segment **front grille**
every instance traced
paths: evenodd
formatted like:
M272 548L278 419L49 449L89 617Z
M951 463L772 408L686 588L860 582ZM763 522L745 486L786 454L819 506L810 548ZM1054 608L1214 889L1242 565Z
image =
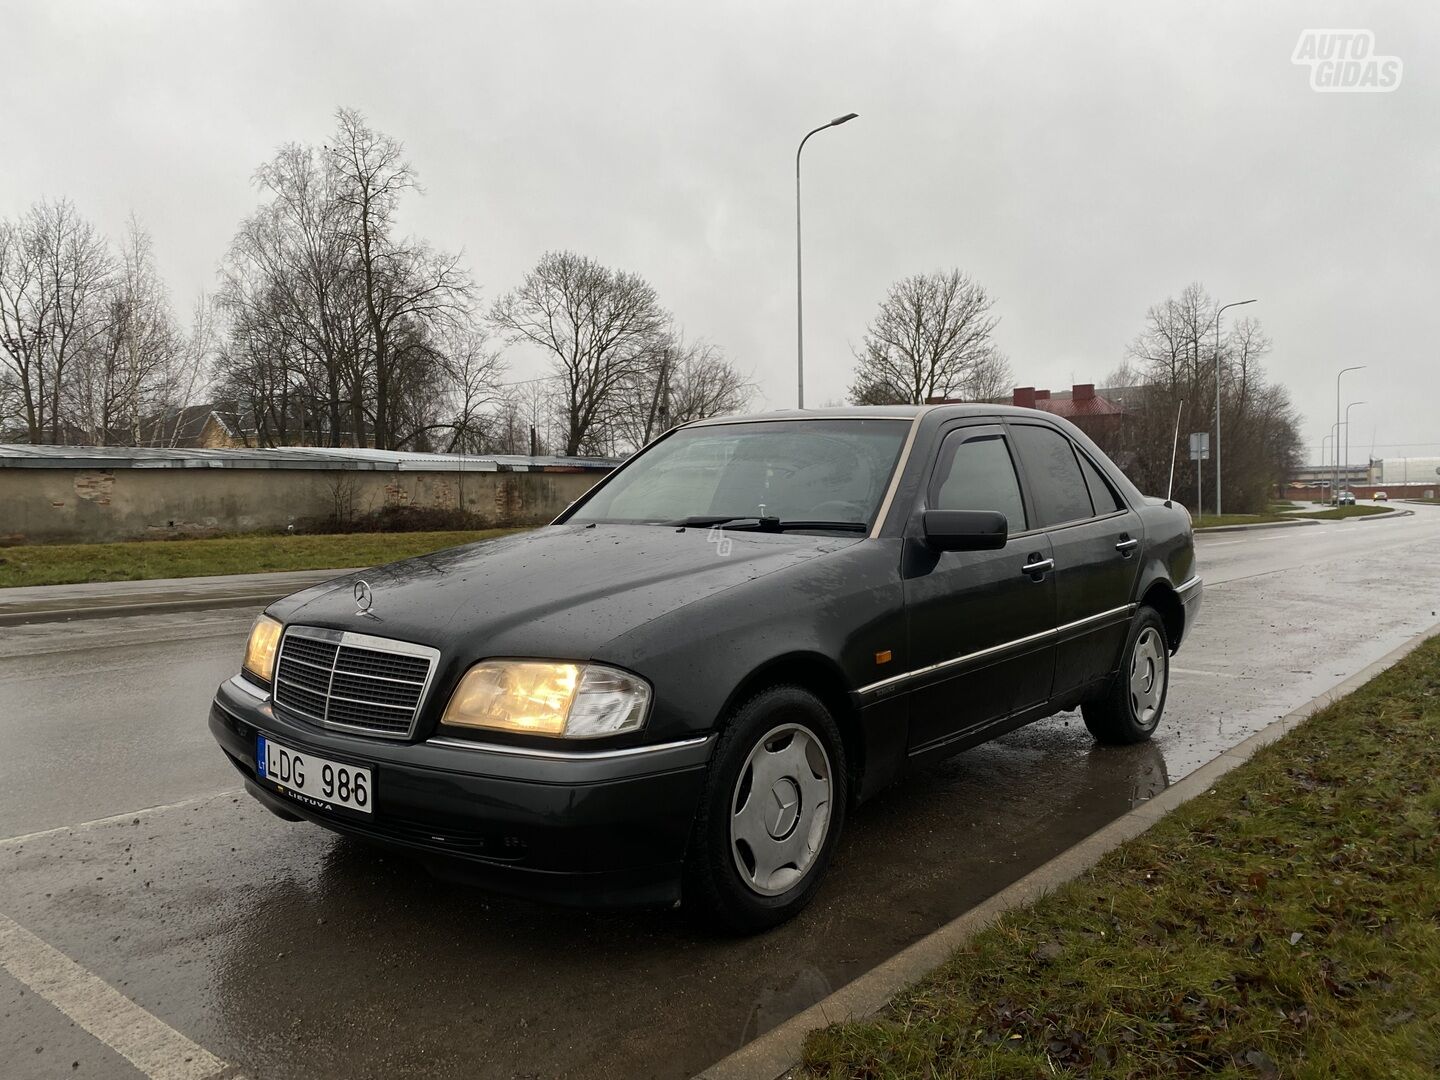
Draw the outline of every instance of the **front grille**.
M410 737L439 655L433 648L373 636L314 627L292 626L285 631L276 665L274 700L280 708L323 726L391 738Z

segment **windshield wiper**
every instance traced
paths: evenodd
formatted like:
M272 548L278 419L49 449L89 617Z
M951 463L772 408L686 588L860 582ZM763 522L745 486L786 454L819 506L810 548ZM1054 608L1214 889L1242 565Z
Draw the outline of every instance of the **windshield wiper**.
M870 528L866 523L854 521L794 520L783 520L778 522L777 527L778 531L797 530L825 530L868 533Z
M864 533L869 531L869 526L862 522L850 521L784 520L777 517L732 517L714 515L710 516L694 516L666 523L676 527L717 527L735 530L746 530L766 532L780 532L805 529L855 532Z

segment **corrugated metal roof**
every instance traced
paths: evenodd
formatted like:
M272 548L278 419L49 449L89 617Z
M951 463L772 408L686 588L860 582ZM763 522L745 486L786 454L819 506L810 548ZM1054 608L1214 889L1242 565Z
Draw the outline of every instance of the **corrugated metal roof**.
M71 446L0 444L0 467L63 468L225 468L248 469L348 469L372 471L539 471L610 470L620 463L617 459L551 456L430 454L365 448L297 447L218 449Z

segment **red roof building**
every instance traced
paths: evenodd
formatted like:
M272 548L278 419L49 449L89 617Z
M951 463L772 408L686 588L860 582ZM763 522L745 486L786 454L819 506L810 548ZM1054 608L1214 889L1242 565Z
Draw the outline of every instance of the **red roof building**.
M1094 384L1075 384L1070 391L1052 393L1048 390L1025 387L1015 388L1012 397L1012 404L1048 412L1069 420L1097 442L1107 444L1109 435L1122 423L1126 410L1121 402L1097 392Z
M1075 384L1070 391L1053 391L1031 387L1016 387L1009 402L1016 406L1041 410L1064 418L1074 423L1100 444L1107 445L1106 437L1114 432L1122 422L1127 410L1123 399L1138 389L1121 387L1097 391L1095 384ZM948 399L930 398L927 403L950 403Z

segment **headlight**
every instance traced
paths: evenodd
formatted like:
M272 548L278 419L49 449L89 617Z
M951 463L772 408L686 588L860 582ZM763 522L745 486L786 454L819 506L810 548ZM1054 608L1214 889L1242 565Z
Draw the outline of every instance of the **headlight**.
M245 671L268 683L272 680L276 655L282 631L282 623L263 614L258 617L253 626L247 643L243 665Z
M572 738L596 738L639 730L644 724L650 698L650 687L643 679L606 666L543 661L491 660L478 663L466 672L445 710L442 725Z

